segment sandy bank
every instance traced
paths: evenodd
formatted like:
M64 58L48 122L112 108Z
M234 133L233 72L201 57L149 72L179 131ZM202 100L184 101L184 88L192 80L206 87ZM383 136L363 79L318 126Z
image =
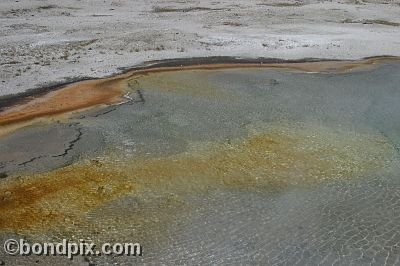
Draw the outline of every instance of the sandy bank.
M312 58L346 59L358 59L370 56L385 55L399 55L400 23L400 5L398 0L392 1L342 1L322 2L314 0L302 1L262 1L224 0L216 2L211 0L193 1L130 1L126 0L84 1L67 0L39 1L22 0L18 1L5 0L0 2L0 54L0 96L23 92L33 88L39 88L85 77L102 78L119 72L119 68L130 67L150 60L218 56L238 56L248 58L268 57L288 59Z

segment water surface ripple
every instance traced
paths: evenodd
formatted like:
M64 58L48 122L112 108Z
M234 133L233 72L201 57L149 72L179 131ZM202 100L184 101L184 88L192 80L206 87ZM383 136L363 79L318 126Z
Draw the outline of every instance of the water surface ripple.
M144 248L144 257L93 257L85 260L102 265L160 264L175 265L385 265L400 265L400 87L400 63L390 62L370 70L340 73L310 73L262 68L170 71L132 76L124 80L127 94L125 103L78 112L65 120L40 122L2 137L0 141L0 215L0 240L21 236L32 241L47 242L67 238L72 240L89 239L100 244L106 242L140 242ZM18 265L36 263L46 265L66 265L83 263L79 257L72 261L57 257L7 257L3 258L6 265Z

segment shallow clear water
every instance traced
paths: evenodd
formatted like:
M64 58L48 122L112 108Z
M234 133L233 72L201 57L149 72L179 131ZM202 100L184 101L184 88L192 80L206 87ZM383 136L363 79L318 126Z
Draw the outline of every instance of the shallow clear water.
M399 158L400 136L400 63L390 63L369 71L339 74L318 74L258 69L202 70L155 73L126 80L132 101L122 105L100 108L75 115L69 121L36 126L19 131L0 140L0 170L10 175L1 181L0 193L13 192L11 198L3 198L0 220L1 238L19 234L38 241L49 241L66 237L72 239L89 238L99 243L133 241L144 245L144 254L142 258L114 257L90 258L99 265L118 263L129 265L131 261L152 264L197 264L320 265L400 265L400 163ZM7 265L38 260L33 258L5 257ZM68 264L69 261L51 257L38 259L43 264Z

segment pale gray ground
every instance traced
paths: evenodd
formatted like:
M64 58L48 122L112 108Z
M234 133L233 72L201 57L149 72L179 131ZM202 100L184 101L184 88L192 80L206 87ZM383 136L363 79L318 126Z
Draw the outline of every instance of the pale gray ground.
M146 191L142 194L123 197L104 205L88 214L95 221L106 224L115 217L128 220L144 213L145 223L132 228L126 227L113 228L115 240L128 239L141 242L144 246L144 257L137 260L125 257L78 258L72 262L77 265L131 265L134 261L154 265L261 265L400 265L400 167L398 154L379 174L326 182L310 187L295 186L283 189L253 187L248 189L212 188L206 193L195 193L178 199L190 208L174 215L175 208L169 206L171 190ZM101 156L102 150L111 149L128 157L147 155L153 157L182 152L188 149L187 144L194 141L221 141L246 135L243 125L260 122L267 123L284 120L300 123L318 123L333 129L340 128L360 133L376 132L385 136L398 153L400 142L400 92L398 88L400 81L400 65L394 62L367 72L339 74L310 74L268 70L223 70L210 72L206 80L196 81L214 84L219 92L229 92L237 96L233 102L219 96L172 92L139 86L144 100L77 115L70 124L59 124L20 132L0 141L1 150L7 149L9 158L15 158L13 151L25 160L40 153L40 149L48 148L55 155L62 153L76 139L77 131L83 133L64 158L46 156L25 164L24 168L4 159L3 165L12 174L17 170L36 170L59 165L61 159L67 164L72 158ZM30 265L36 261L38 265L65 265L72 263L59 257L4 257L5 265ZM146 224L166 216L168 222L145 232ZM37 142L45 137L48 147L39 148ZM42 242L55 237L50 232L40 237ZM14 144L17 139L24 139L24 147ZM84 141L92 138L98 140L95 144ZM195 77L182 72L185 78ZM134 90L130 96L137 100ZM141 238L146 233L151 238ZM1 239L11 236L2 234ZM92 148L85 152L85 147Z
M220 55L251 57L273 57L290 59L307 57L353 59L378 55L400 55L400 9L399 0L358 0L328 1L306 0L254 0L250 1L240 0L186 0L182 1L164 0L81 0L1 0L0 5L0 96L20 92L46 84L83 76L98 77L110 75L118 71L119 67L132 66L144 61L169 58Z

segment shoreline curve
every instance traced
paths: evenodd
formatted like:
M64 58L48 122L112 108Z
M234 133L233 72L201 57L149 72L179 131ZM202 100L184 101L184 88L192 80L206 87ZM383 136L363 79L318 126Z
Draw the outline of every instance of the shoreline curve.
M173 59L147 62L131 68L121 69L122 73L103 78L86 78L52 86L36 89L19 94L0 97L0 127L8 127L12 126L13 130L25 126L28 122L38 118L56 116L101 105L115 104L121 101L126 85L124 81L137 75L144 75L157 72L162 72L186 70L210 70L236 68L260 68L283 69L305 72L322 73L341 73L356 70L362 70L373 65L394 61L398 61L400 57L390 56L379 56L377 57L370 57L358 60L336 60L309 58L298 60L285 60L273 58L257 58L253 59L232 57L208 57ZM4 134L1 129L0 136Z

